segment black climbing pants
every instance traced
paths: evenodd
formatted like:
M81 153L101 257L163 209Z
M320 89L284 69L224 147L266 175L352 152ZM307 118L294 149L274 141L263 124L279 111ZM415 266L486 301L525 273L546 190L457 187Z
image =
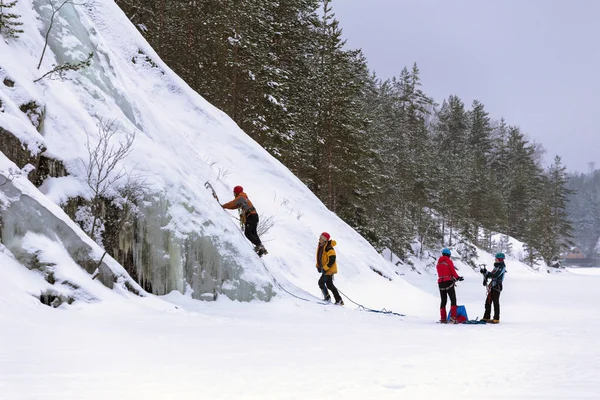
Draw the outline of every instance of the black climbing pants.
M490 319L491 313L491 308L493 303L494 315L493 320L500 320L500 305L499 300L501 292L501 286L492 286L488 291L485 304L485 310L484 314L483 319Z
M251 214L246 218L245 225L245 235L255 246L259 246L262 244L257 232L257 228L259 221L258 214Z
M332 292L336 302L341 301L341 297L337 289L333 283L333 275L322 274L318 282L319 287L320 287L323 294L325 300L329 300L330 298L328 291L329 290Z
M453 307L457 305L456 295L454 281L446 281L438 283L440 294L441 300L440 309L445 309L447 302L447 298L450 297L451 307Z

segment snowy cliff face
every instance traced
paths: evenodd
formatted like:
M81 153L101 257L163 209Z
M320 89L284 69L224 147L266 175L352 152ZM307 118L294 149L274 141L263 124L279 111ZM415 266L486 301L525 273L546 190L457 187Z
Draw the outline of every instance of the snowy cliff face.
M113 2L91 2L84 5L65 5L55 17L42 65L37 69L52 11L47 0L21 0L14 11L21 16L25 32L19 39L0 40L0 136L16 138L23 148L0 149L21 169L27 161L37 167L28 177L36 176L41 196L64 209L70 217L85 226L88 221L82 215L82 204L93 199L93 193L85 182L90 148L99 142L101 121L113 121L117 127L112 144L120 143L135 131L135 138L130 154L114 169L144 181L144 190L136 202L136 212L127 228L104 241L106 249L145 290L162 295L174 290L190 293L194 298L211 300L222 294L236 300L271 299L279 285L319 296L314 266L316 240L322 231L329 231L338 243L339 280L358 290L372 280L388 287L388 294L398 292L398 285L410 292L409 286L399 279L391 266L360 236L332 213L291 173L239 129L233 121L194 92L164 64ZM230 200L232 186L242 185L269 229L260 236L270 253L261 261L239 228L235 213L224 211L204 186L205 181L212 182L222 203ZM16 257L22 253L19 237L31 231L63 243L70 243L69 235L56 224L45 225L33 218L19 219L19 215L33 211L38 206L24 199L22 204L11 203L2 213L3 225L11 227L2 241ZM90 67L33 82L57 65L84 60L91 51L93 55ZM111 187L103 204L103 217L120 207L118 190ZM100 233L112 231L109 223L99 229ZM86 264L65 245L76 262ZM3 163L1 174L8 176L8 163ZM10 184L0 189L9 198Z
M93 4L88 7L65 5L55 17L48 41L48 47L39 72L36 67L44 45L44 36L48 31L52 10L47 1L20 2L18 10L27 31L18 39L2 45L0 63L2 113L0 123L6 153L22 166L39 158L58 160L66 166L68 176L51 175L40 188L53 202L65 206L72 197L91 198L85 182L86 141L89 133L93 142L99 118L117 122L121 135L135 130L137 137L131 157L118 166L118 170L133 171L144 180L147 187L135 219L135 231L115 237L116 247L106 249L112 254L121 254L129 260L128 272L146 288L157 294L191 289L196 298L213 299L220 293L239 300L268 299L272 296L271 285L247 248L238 249L240 244L219 236L226 228L235 239L233 226L215 226L212 216L202 210L208 206L215 208L214 200L204 192L202 179L212 178L206 160L202 159L186 141L194 140L194 129L180 126L188 108L205 117L205 122L196 118L195 126L211 123L200 107L211 107L199 98L192 105L183 93L189 89L163 65L158 66L147 54L152 52L114 5ZM22 252L14 244L27 231L42 231L46 236L55 233L64 243L64 232L55 232L56 226L35 218L19 218L19 214L33 211L25 195L3 211L4 241L16 256ZM68 74L62 79L45 79L36 84L32 82L57 65L78 62L91 52L95 52L91 67ZM7 136L15 137L24 145L26 157L18 157L19 149L8 145ZM161 97L165 102L149 107L143 103L155 96ZM124 23L125 29L117 25L116 30L105 23L113 23L115 19ZM99 33L102 29L115 35L104 41ZM196 189L202 190L204 201L196 202ZM186 146L189 157L178 155ZM172 131L178 131L178 140L169 136ZM164 105L180 97L172 107ZM11 186L7 185L2 191L8 192ZM225 214L222 219L229 222Z
M57 307L63 303L71 303L77 300L96 301L98 288L92 281L91 276L106 287L143 296L144 292L131 278L122 267L110 257L101 258L102 251L57 205L52 203L26 179L27 167L23 173L11 162L4 155L0 154L0 170L7 170L11 173L6 175L0 173L0 236L1 240L0 251L8 254L27 268L38 272L37 277L39 284L28 293L39 297L41 302Z

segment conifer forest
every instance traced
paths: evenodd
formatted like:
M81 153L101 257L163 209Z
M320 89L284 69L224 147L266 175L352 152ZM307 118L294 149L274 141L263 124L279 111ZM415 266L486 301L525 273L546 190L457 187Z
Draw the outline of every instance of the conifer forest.
M575 196L575 188L569 184L569 173L558 155L550 166L543 164L544 147L530 140L518 126L519 121L508 121L488 113L483 102L468 104L453 94L444 99L433 99L423 91L418 65L398 66L397 76L383 80L370 71L360 49L349 49L329 0L116 0L119 6L166 63L205 99L228 114L244 131L285 165L312 190L330 210L338 215L379 249L388 248L402 257L424 249L473 244L485 249L492 248L492 231L525 241L529 265L541 259L548 263L573 244L577 234L570 216L569 198ZM584 228L593 231L596 239L600 231L597 223L589 223ZM402 51L401 42L394 51Z

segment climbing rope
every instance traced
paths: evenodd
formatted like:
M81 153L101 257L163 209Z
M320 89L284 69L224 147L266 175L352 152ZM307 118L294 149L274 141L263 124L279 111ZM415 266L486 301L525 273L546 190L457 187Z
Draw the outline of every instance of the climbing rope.
M402 317L405 317L406 315L388 310L384 308L381 310L377 310L366 307L354 301L350 298L344 293L338 289L338 293L339 292L351 302L358 306L358 310L389 315L394 315ZM279 283L275 277L263 262L262 265L273 280L276 285L285 292L297 299L309 302L311 302L323 305L329 304L329 302L312 300L301 297L289 291Z
M366 307L354 301L350 298L344 293L338 289L338 293L339 292L351 302L358 306L358 310L389 315L394 315L402 317L405 317L406 315L388 310L384 308L381 310L377 310ZM267 272L271 277L276 285L280 288L285 292L297 299L309 302L317 303L322 305L329 304L329 302L321 301L316 301L304 298L294 294L286 289L279 283L275 277L263 262L263 266Z
M387 311L384 307L382 310L377 310L366 307L356 302L351 299L344 293L340 290L338 288L338 292L339 292L351 302L358 306L359 310L377 313L380 313L390 315L394 315L398 316L405 317L406 315L388 310Z
M279 283L275 277L267 267L263 261L262 265L273 280L276 285L277 286L285 292L297 299L309 302L311 302L323 305L327 304L329 304L323 301L317 301L304 298L297 295L289 291Z
M277 286L285 292L293 297L303 301L311 302L324 305L330 303L323 301L316 301L304 298L293 293L289 291L279 283L275 277L267 267L264 261L262 264L265 269L272 279L276 286ZM360 304L355 302L340 290L337 290L351 302L358 306L358 309L370 312L401 316L405 316L406 315L387 310L384 308L381 310L375 310L364 306ZM207 189L211 190L213 197L220 203L217 195L212 185L209 181L206 181L204 185ZM241 210L237 210L240 215L240 218L237 218L227 213L232 218L241 222ZM242 227L243 230L243 224Z

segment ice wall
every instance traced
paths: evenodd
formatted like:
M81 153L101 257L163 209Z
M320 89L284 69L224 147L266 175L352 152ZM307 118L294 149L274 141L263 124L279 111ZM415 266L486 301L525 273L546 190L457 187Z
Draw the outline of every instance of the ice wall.
M202 226L197 227L193 231L186 233L168 228L172 221L169 213L169 201L166 197L157 195L139 205L141 215L135 219L133 232L122 232L119 236L119 253L123 257L121 261L142 286L156 294L162 295L174 290L185 292L192 288L192 297L203 300L215 300L221 293L232 299L247 301L252 299L269 300L273 295L273 288L271 283L265 280L253 281L250 275L246 277L242 262L246 259L233 244L225 242L217 235L209 233L213 224L208 218Z

